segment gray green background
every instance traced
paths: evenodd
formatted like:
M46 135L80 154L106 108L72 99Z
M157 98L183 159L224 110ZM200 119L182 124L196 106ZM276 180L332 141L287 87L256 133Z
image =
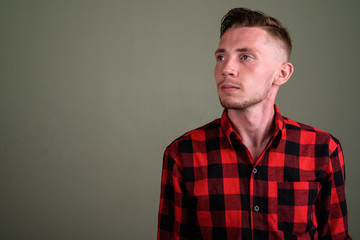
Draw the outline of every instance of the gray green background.
M241 6L261 10L281 20L288 28L294 40L292 62L296 68L293 77L280 90L277 103L284 115L330 132L341 140L345 155L347 175L347 191L350 231L355 239L360 238L359 187L360 112L359 103L360 10L359 1L282 0L220 1L214 0L168 1L56 1L0 0L0 239L155 239L163 152L166 146L183 133L221 116L222 110L218 101L213 75L214 53L218 43L220 18L231 8Z

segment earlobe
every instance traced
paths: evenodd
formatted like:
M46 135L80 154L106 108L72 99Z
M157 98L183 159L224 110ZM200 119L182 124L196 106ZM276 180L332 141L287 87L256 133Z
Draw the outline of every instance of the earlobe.
M281 65L283 66L281 66L277 76L274 81L274 84L279 86L287 82L288 80L291 76L294 70L294 69L293 65L289 62L286 62Z

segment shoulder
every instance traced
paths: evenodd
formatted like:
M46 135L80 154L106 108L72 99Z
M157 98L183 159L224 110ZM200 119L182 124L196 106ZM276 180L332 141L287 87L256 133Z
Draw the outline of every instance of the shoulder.
M293 120L283 116L284 126L286 130L287 140L291 140L295 137L300 144L308 144L315 145L316 148L327 148L331 152L335 151L335 150L340 144L338 139L328 132L306 124L299 122Z
M197 143L204 143L209 136L217 136L219 135L219 131L221 128L221 122L220 118L219 118L202 126L187 132L175 139L172 143L167 146L166 151L170 153L171 155L175 155L178 153L192 153L194 152L193 145Z

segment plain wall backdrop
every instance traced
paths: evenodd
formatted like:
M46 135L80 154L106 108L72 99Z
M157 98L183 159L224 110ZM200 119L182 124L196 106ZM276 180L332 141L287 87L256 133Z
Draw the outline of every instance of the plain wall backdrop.
M218 101L213 74L215 62L214 53L219 40L220 18L233 7L246 7L263 11L277 18L286 25L294 41L292 60L296 70L290 81L280 88L277 103L283 115L330 132L341 141L345 156L347 178L346 187L350 232L355 239L360 239L359 175L360 95L359 66L360 46L360 2L355 0L334 1L324 0L247 0L135 1L110 1L0 0L0 239L8 240L71 239L156 239L157 217L163 152L166 146L183 133L220 117L222 109Z

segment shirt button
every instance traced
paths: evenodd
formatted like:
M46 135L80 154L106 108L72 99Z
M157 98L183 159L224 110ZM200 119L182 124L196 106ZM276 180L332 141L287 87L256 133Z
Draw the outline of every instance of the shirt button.
M255 168L254 167L253 172L254 176L258 171L257 168Z
M255 206L254 207L254 211L257 212L260 210L259 206L257 205Z

